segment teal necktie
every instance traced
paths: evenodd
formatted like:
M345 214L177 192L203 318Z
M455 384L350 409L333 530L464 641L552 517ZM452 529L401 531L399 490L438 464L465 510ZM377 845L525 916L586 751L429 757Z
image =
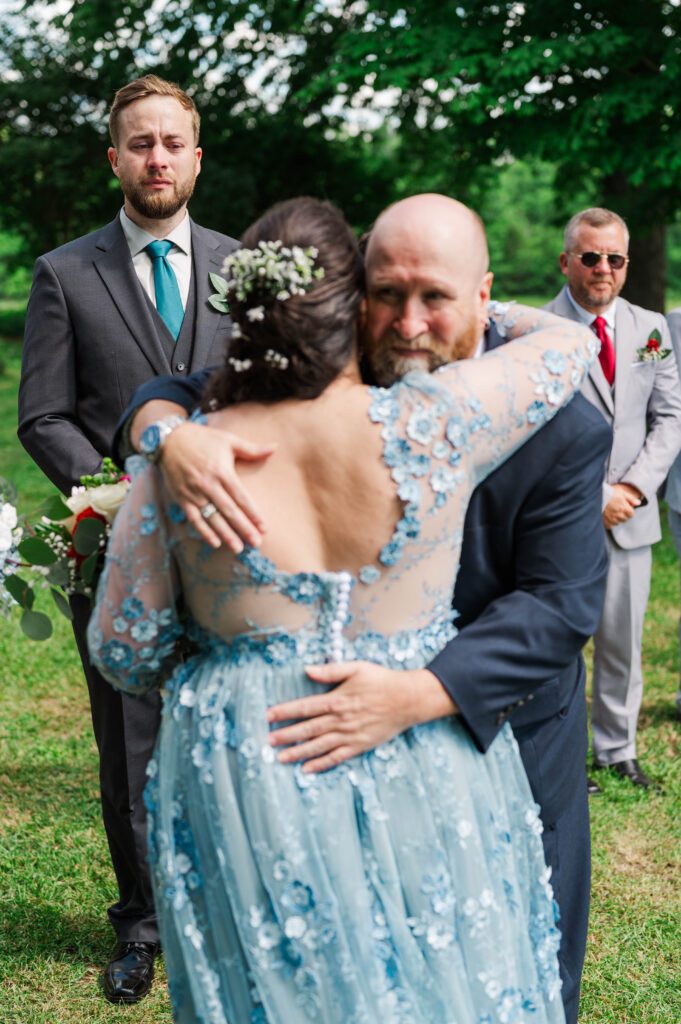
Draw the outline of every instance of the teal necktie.
M145 248L152 260L156 303L157 310L173 337L177 339L181 328L184 312L176 276L167 258L168 253L173 246L173 242L156 240L148 244Z

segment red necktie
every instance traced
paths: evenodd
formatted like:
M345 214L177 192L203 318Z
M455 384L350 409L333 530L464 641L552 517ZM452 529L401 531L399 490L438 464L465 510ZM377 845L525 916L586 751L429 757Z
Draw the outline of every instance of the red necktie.
M598 315L594 320L591 325L595 332L601 343L601 347L599 355L599 360L605 377L609 385L613 385L615 374L615 354L613 342L607 331L606 319Z

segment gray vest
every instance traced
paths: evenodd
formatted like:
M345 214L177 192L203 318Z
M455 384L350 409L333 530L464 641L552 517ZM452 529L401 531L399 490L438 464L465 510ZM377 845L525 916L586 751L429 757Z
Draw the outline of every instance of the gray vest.
M159 340L168 360L169 371L174 376L186 376L190 371L194 342L196 314L196 278L195 269L192 262L192 272L186 308L180 332L177 340L174 339L149 297L145 294Z

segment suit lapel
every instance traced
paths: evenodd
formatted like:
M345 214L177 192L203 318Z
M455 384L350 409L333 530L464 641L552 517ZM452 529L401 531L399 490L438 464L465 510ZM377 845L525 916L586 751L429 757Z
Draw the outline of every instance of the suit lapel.
M616 313L616 340L615 344L616 352L615 383L615 414L621 414L626 395L628 381L636 356L637 338L635 321L629 306L623 299L618 299ZM645 344L645 338L639 344Z
M219 244L212 236L191 221L193 268L196 275L196 306L193 353L190 367L191 371L202 369L206 366L216 332L219 326L226 326L229 322L228 317L219 313L209 305L208 298L214 291L209 279L209 273L220 273L226 254L218 248Z
M141 286L135 272L127 242L118 218L103 231L97 244L102 253L94 259L94 265L135 341L141 349L157 374L165 375L171 372L170 362L159 339Z
M612 390L605 377L598 358L592 365L589 371L589 384L602 403L611 416L614 416L615 408ZM567 293L567 288L565 287L549 307L552 312L578 322L579 322L575 309Z

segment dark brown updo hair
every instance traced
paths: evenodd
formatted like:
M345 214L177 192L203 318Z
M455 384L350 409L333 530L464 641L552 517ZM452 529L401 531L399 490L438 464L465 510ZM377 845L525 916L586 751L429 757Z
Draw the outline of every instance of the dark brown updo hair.
M364 270L356 239L340 210L330 203L309 197L300 197L275 204L243 234L242 247L249 249L257 247L260 242L280 240L284 247L317 248L314 267L323 269L324 275L303 294L296 294L283 301L270 296L251 296L240 302L230 291L229 304L231 317L245 337L235 337L230 341L225 366L210 379L202 405L204 410L247 401L270 402L290 398L312 399L321 394L347 364L353 353L359 305L364 293ZM264 358L270 349L289 362L283 369ZM264 319L251 321L246 312L256 306L264 307ZM233 362L252 364L239 372Z

